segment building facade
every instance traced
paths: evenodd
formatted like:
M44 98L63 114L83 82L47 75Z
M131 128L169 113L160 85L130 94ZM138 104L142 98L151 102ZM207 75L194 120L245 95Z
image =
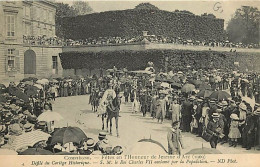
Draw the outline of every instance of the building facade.
M59 54L62 50L61 46L55 45L50 45L45 42L32 42L35 41L42 41L46 38L55 37L55 17L56 7L54 3L50 1L0 1L0 22L2 23L0 26L0 81L8 80L7 81L13 80L15 81L29 76L48 77L52 75L57 76L62 76L62 69L59 58Z

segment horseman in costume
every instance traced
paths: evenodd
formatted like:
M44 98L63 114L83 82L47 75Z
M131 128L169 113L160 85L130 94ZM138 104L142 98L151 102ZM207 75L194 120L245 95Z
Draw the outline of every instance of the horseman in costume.
M116 93L112 87L113 86L112 83L109 83L108 85L109 87L104 93L100 101L99 106L97 111L98 115L98 118L101 114L102 118L102 130L104 130L104 118L106 117L107 113L107 106L109 103L109 97L112 97L113 100L116 96Z

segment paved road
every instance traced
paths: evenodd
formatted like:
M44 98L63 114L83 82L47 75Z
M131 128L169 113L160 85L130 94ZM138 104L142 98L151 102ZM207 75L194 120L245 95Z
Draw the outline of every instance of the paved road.
M121 110L119 121L119 130L120 138L116 137L115 122L113 119L113 134L111 135L108 134L107 137L113 146L119 145L123 146L124 150L124 154L130 154L133 148L140 139L145 139L151 138L159 142L167 149L167 132L170 126L170 121L167 120L162 124L157 123L157 120L154 120L150 117L143 117L141 113L133 114L131 112L131 103L126 104L122 103ZM64 116L64 120L55 123L55 126L59 127L68 126L79 126L84 130L88 137L92 137L93 139L97 141L97 138L102 126L101 123L101 118L91 111L91 107L88 103L89 95L80 96L68 97L57 98L53 105L54 110ZM183 138L185 146L181 153L186 153L192 149L196 148L205 147L210 148L210 145L201 138L189 133L183 133ZM239 146L236 148L230 148L227 143L223 145L218 145L217 149L226 154L235 154L256 153L260 153L260 152L253 149L249 151L244 149ZM150 152L156 152L155 150Z

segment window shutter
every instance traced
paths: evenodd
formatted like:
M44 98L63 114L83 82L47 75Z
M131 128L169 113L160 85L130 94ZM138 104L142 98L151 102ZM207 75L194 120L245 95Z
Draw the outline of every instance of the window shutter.
M15 69L18 71L20 71L20 57L16 56L15 59Z
M20 61L19 50L15 50L15 69L18 71L20 71Z
M6 54L5 59L5 72L8 72L8 56Z
M9 71L8 70L8 50L6 48L4 52L5 64L5 72Z

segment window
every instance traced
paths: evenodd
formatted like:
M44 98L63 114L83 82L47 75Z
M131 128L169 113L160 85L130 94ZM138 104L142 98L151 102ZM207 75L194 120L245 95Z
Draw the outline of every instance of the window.
M47 17L47 10L45 9L43 9L43 20L46 21Z
M58 61L57 56L52 56L52 64L53 74L57 74L58 72Z
M44 35L42 33L42 29L40 27L38 32L40 37L41 36Z
M14 37L15 35L15 15L6 15L6 28L7 36L10 37Z
M49 14L49 22L52 23L52 19L53 15L51 11Z
M30 7L29 6L25 6L25 16L29 17L30 15Z
M36 6L36 16L37 20L40 20L41 10L41 8L37 8Z
M6 1L6 3L10 3L15 4L17 3L14 1Z
M7 56L7 69L8 71L12 71L15 67L15 54L14 56L15 49L8 49Z
M49 22L49 14L46 10L46 21Z
M25 33L27 36L31 34L30 31L30 24L26 24L25 22Z

